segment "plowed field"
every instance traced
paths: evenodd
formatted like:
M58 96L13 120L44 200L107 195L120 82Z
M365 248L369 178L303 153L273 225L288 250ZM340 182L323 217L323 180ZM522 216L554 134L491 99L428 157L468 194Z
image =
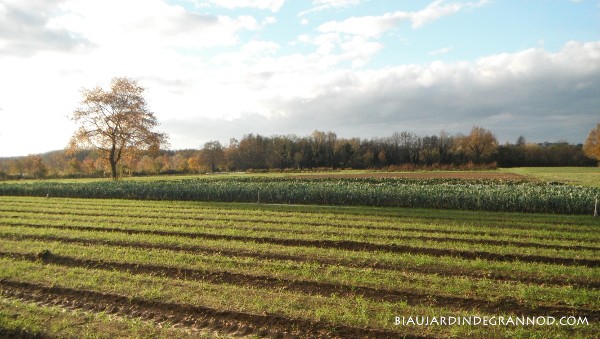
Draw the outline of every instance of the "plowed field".
M555 215L358 207L283 206L279 205L95 199L45 198L1 196L0 201L0 336L77 337L95 336L192 337L319 337L323 338L474 337L593 337L600 333L600 220L591 216ZM486 323L451 325L406 323L407 319L443 319L485 319ZM534 325L514 324L521 319L538 322Z

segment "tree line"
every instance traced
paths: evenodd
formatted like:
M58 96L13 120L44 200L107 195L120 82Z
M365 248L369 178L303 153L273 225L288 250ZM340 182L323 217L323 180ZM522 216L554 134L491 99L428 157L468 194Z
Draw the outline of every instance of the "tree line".
M593 159L600 160L600 124L592 130L584 145L571 145L567 143L530 144L521 136L515 144L500 145L492 132L482 127L473 127L468 135L442 133L422 137L410 132L400 132L384 138L363 139L357 138L340 138L333 132L314 131L310 136L281 135L268 137L257 134L247 134L241 140L231 139L226 148L218 141L207 142L200 150L162 151L168 144L168 135L153 130L159 123L149 108L143 95L145 90L133 79L123 77L112 79L109 90L98 86L92 89L82 89L83 99L71 118L79 125L65 152L53 152L43 155L32 155L22 158L0 159L0 179L58 177L90 177L109 176L114 179L124 175L143 175L167 173L200 173L221 171L335 169L375 169L386 170L437 169L469 169L520 166L587 166L596 163Z
M499 144L491 130L474 126L468 135L458 134L452 135L442 132L436 135L419 136L411 132L398 132L386 137L366 139L338 137L334 132L315 131L309 136L283 135L265 136L258 134L249 134L238 140L232 138L226 147L218 141L206 142L201 149L171 150L150 150L127 155L117 164L120 176L165 174L188 174L233 171L298 171L318 169L367 169L390 170L441 169L470 169L527 166L594 166L598 162L584 154L583 145L575 145L564 142L528 143L523 136L514 143ZM24 157L0 158L0 179L59 177L110 177L112 164L97 150L90 149L73 152L57 151Z

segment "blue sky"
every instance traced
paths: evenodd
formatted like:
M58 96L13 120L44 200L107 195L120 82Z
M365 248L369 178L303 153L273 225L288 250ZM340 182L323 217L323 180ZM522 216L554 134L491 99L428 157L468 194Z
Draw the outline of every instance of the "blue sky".
M316 129L336 132L340 137L385 137L397 131L408 131L423 135L440 133L468 133L472 126L482 126L493 131L501 142L513 141L522 134L531 142L564 140L581 144L593 126L600 121L600 0L548 0L544 1L456 0L403 1L359 0L108 0L97 2L81 0L0 0L0 156L23 155L64 148L75 129L68 116L79 106L81 87L107 86L112 77L127 76L135 79L148 89L146 95L174 149L199 147L208 140L227 141L250 133L307 135Z
M571 1L567 0L539 1L526 0L522 1L465 1L461 2L441 1L438 6L457 4L470 4L474 7L466 6L455 13L443 16L420 27L411 27L411 22L399 20L396 25L372 40L384 44L382 51L373 57L366 66L370 68L392 66L404 63L423 63L439 60L451 62L476 59L491 54L516 52L533 47L542 47L550 51L558 51L567 41L594 41L600 37L600 9L594 1ZM387 13L421 11L437 2L433 1L386 1L382 0L360 1L338 1L339 6L316 11L317 6L310 1L286 1L276 13L266 9L239 8L230 9L204 3L206 7L195 7L192 1L170 1L200 13L210 12L219 15L251 15L260 20L269 17L276 17L276 22L267 29L240 35L245 40L258 40L275 41L282 47L279 54L294 53L311 53L310 47L296 42L301 35L318 36L320 26L328 22L368 16L381 16Z

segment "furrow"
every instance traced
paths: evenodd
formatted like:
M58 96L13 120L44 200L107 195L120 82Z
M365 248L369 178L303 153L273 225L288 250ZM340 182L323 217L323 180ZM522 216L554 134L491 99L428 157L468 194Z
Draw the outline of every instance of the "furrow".
M417 240L439 242L451 242L467 244L476 244L500 246L509 246L527 248L551 249L564 250L583 250L600 251L600 247L579 245L570 245L548 244L533 242L526 242L507 240L481 239L472 239L448 237L440 237L421 235L368 235L372 239L396 240L400 241L409 240ZM60 225L36 224L25 222L11 222L4 225L16 226L20 226L32 228L51 228L79 230L78 229L97 231L118 232L149 232L150 234L167 235L174 235L193 238L197 235L203 237L212 233L173 231L135 230L130 228L114 227L103 227L83 225ZM268 228L252 227L231 225L225 226L203 225L195 225L198 227L214 230L233 229L240 229L259 232L264 231L284 232L288 234L317 235L321 236L326 235L344 235L343 233L332 231L318 232L293 229L277 228ZM170 226L185 228L179 224L166 224ZM347 234L350 236L360 236L363 234ZM421 232L417 228L414 232Z
M31 261L41 261L48 264L56 264L69 267L80 267L92 269L115 270L126 271L133 274L147 274L178 279L197 280L220 284L224 283L262 288L289 290L306 294L327 296L338 295L351 295L360 296L378 301L398 302L403 301L412 306L428 305L453 309L466 310L475 308L491 313L509 313L532 316L547 316L580 315L597 319L600 315L600 311L562 306L534 305L524 305L511 298L504 298L498 301L431 294L413 291L380 289L362 286L352 286L322 282L294 280L258 275L181 268L159 265L114 262L76 258L45 253L39 255L18 253L0 252L0 257L7 257L15 259Z
M241 332L245 335L255 334L262 337L267 336L275 337L286 335L317 338L397 338L405 335L398 332L380 329L362 328L305 319L290 318L283 315L273 314L256 314L227 310L220 310L207 307L168 302L152 301L135 297L121 295L88 290L82 290L57 286L46 286L41 284L1 279L0 284L3 295L13 298L62 306L129 316L133 314L157 321L168 321L189 326L195 326L212 329L222 332Z
M176 236L214 240L236 241L273 244L275 245L341 249L353 251L379 251L386 252L420 254L436 256L449 256L467 259L483 259L495 261L515 261L545 263L558 264L572 266L600 267L600 260L541 256L537 255L517 254L504 254L481 251L473 251L453 249L419 247L406 245L390 244L382 244L345 240L320 240L298 239L289 239L266 237L256 237L233 235L227 235L197 232L193 233L152 230L138 230L121 228L65 226L23 225L23 227L40 228L50 228L71 230L103 232L116 232L128 234L138 234L168 236Z
M502 281L559 286L570 286L578 288L600 288L600 281L573 278L569 280L564 278L546 278L531 276L485 272L476 272L466 269L431 267L400 267L391 263L352 261L343 261L317 256L303 256L288 254L248 251L222 248L218 249L204 246L179 246L160 244L153 244L137 242L127 242L103 239L82 239L47 235L41 236L21 234L17 235L1 235L0 238L15 240L55 241L83 245L101 245L117 247L174 251L192 253L200 253L210 255L221 255L239 258L252 258L262 260L274 260L313 263L323 265L342 266L351 268L368 269L376 269L394 271L403 271L452 277L471 277L477 279L486 279Z

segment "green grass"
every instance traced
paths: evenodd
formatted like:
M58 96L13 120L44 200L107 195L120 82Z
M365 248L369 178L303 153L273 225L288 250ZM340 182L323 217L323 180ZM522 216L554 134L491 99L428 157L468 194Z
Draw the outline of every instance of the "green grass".
M597 320L586 327L482 327L460 326L443 327L395 326L394 316L507 316L536 311L540 307L567 313L600 312L600 268L575 265L454 257L451 251L467 251L600 260L599 250L541 248L545 245L598 247L600 220L589 216L532 214L388 208L305 206L158 201L18 197L2 196L0 202L0 282L9 281L104 293L157 302L199 306L222 311L281 315L288 319L327 323L331 326L365 327L396 332L400 335L516 337L593 337L600 329ZM16 300L0 293L0 331L82 337L114 322L115 326L107 330L110 336L177 336L179 330L166 325L163 329L151 319L144 321L132 316L85 312ZM448 255L368 250L347 250L317 243L326 240L445 249ZM475 240L498 240L529 242L527 246L460 243L460 239ZM68 258L72 264L34 259L48 250L54 258ZM314 241L315 246L276 243L282 239L304 239ZM161 270L196 270L197 275L168 276ZM214 239L190 236L198 233L243 237ZM426 236L440 239L401 239L402 236ZM514 312L504 306L512 303L526 311ZM151 235L148 231L171 231L173 235ZM223 275L238 275L228 281L210 277ZM374 290L375 295L363 294L366 289ZM138 272L135 267L153 267ZM258 242L249 237L269 239ZM297 286L313 286L306 291Z
M502 172L519 174L522 175L539 180L565 183L572 185L578 185L594 187L600 187L600 167L523 167L521 168L511 168L501 169Z

